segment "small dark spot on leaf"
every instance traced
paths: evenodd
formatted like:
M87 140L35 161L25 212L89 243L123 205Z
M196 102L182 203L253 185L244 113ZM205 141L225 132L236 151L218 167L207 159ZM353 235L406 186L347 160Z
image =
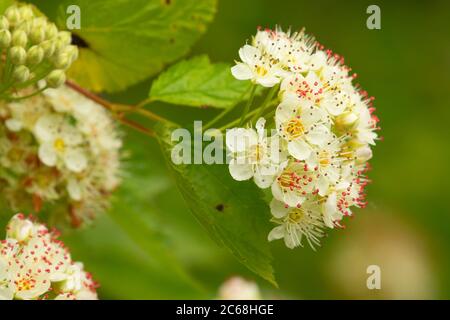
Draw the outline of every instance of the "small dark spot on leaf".
M86 41L76 34L72 34L71 42L72 44L77 46L81 48L89 48L89 44Z
M175 43L175 39L174 38L170 38L169 41L171 44Z
M216 209L217 210L220 212L223 212L224 210L224 204L219 204L215 207Z
M208 109L211 107L208 105L201 105L200 108L203 109Z
M167 5L169 5L173 2L170 0L164 0L164 3Z

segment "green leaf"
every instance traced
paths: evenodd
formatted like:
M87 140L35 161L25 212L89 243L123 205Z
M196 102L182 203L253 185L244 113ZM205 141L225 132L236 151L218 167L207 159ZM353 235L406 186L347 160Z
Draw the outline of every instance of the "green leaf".
M175 104L197 107L212 106L212 107L225 108L233 106L243 99L252 84L248 81L239 81L232 76L230 70L230 65L222 63L211 64L207 56L203 55L188 60L182 61L171 67L157 78L153 83L150 92L150 99Z
M70 249L74 260L83 262L87 269L100 284L100 299L183 299L204 298L208 297L189 277L180 270L179 262L173 260L168 249L161 245L160 241L148 240L146 245L142 246L139 242L132 238L130 233L108 215L104 215L97 218L94 225L89 228L69 234L64 235L63 240ZM130 211L126 209L119 213L125 216ZM147 237L154 238L151 234L147 233Z
M0 13L4 13L4 12L9 6L13 4L14 1L12 0L0 0Z
M199 221L218 244L226 246L242 264L263 278L276 285L271 263L272 257L267 239L267 235L271 228L270 219L270 213L267 205L262 198L262 192L251 182L242 182L234 181L230 176L226 165L174 165L171 160L171 151L172 147L171 134L173 127L157 125L159 140L167 161L175 178L176 183L188 206Z
M135 0L131 1L113 0L63 0L56 3L46 0L31 0L62 29L66 27L66 20L70 15L66 13L68 5L79 5L81 13L81 30L73 30L74 38L80 49L80 54L79 58L70 69L69 75L83 86L95 91L118 91L147 78L157 73L167 64L186 54L192 45L206 29L207 25L213 18L216 8L216 0Z

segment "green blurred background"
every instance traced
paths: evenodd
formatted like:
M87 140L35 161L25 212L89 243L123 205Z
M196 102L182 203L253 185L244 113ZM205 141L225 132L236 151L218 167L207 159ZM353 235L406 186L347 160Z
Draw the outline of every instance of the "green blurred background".
M356 80L375 98L375 106L381 122L383 140L374 149L373 169L368 175L374 180L368 189L368 208L357 211L355 217L345 222L346 230L332 230L317 253L307 247L289 251L281 242L272 244L278 289L253 274L237 262L227 250L219 247L210 239L188 210L171 179L156 141L134 132L126 132L126 151L133 155L124 166L133 178L125 179L125 185L110 215L101 217L86 230L71 232L63 238L71 248L73 257L83 262L101 284L100 297L114 299L147 299L213 298L222 282L232 275L240 275L257 281L268 298L320 299L363 298L439 298L450 299L450 211L448 207L450 170L449 126L447 122L450 116L450 1L357 1L219 0L217 16L211 26L189 55L207 53L213 61L232 62L237 56L238 48L256 31L256 26L306 28L307 32L314 35L322 44L345 57L347 63L359 76ZM193 110L181 119L178 107L160 104L153 107L155 111L189 126L193 119L208 119L215 115L215 110ZM140 101L147 93L151 79L109 98L119 101ZM382 290L368 290L366 286L366 268L370 265L380 265L382 276ZM366 25L366 9L372 3L381 7L381 30L367 30Z

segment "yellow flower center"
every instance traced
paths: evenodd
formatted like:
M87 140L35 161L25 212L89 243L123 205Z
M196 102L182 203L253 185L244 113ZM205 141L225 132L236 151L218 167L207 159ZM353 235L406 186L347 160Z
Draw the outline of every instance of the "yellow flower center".
M17 291L25 291L33 289L35 286L35 280L31 278L21 278L15 281Z
M262 66L257 66L256 71L256 73L260 76L265 76L267 74L268 70Z
M322 150L319 155L319 163L322 167L326 167L327 166L331 163L330 156L328 152L324 150Z
M63 139L59 138L57 138L54 142L54 148L59 152L63 152L65 148L65 143Z
M295 139L303 135L305 130L304 126L302 122L299 118L293 118L286 123L284 127L284 130L290 138L291 139Z
M261 144L257 144L253 146L252 147L250 151L250 159L254 162L260 162L263 157L263 151L261 146L259 145Z
M299 208L295 208L290 211L288 217L289 217L289 221L293 223L297 223L303 219L305 214L303 210L304 209Z

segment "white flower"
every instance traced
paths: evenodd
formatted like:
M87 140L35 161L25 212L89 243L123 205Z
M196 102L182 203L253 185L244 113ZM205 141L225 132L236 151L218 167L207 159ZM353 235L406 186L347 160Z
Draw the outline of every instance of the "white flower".
M257 48L247 44L238 51L242 62L237 62L237 64L230 69L234 77L239 80L250 80L265 87L271 87L280 82L283 71L280 65L276 64L272 61Z
M305 200L308 195L313 193L317 193L317 175L313 168L308 168L307 164L301 162L297 160L289 160L280 167L280 172L271 187L274 198L292 207L300 206Z
M256 129L235 128L227 131L226 136L226 143L228 148L232 154L232 159L229 165L229 170L231 175L234 179L239 181L251 179L253 177L256 184L262 188L268 188L273 182L274 178L277 173L281 155L279 153L279 141L277 136L266 137L266 133L264 128L265 120L261 117L256 124Z
M323 206L323 218L324 222L329 228L333 228L336 226L340 227L339 221L341 221L344 216L350 216L352 213L350 207L355 205L359 207L364 206L363 201L363 197L359 193L360 187L357 183L353 182L349 182L345 188L340 188L336 190L329 194L326 201Z
M45 226L25 218L21 213L12 218L8 226L8 236L14 236L20 239L7 239L0 242L0 299L21 299L25 300L36 299L47 299L51 290L59 297L65 297L69 296L80 299L87 296L90 291L90 297L96 297L95 284L88 273L83 271L82 263L72 263L70 255L61 241L57 240L55 235L50 233Z
M281 91L284 91L284 96L288 96L287 99L289 99L292 95L296 96L300 99L304 99L308 100L312 104L319 104L322 99L324 88L320 79L315 72L309 71L305 77L301 74L294 74L284 79L280 87Z
M320 206L313 202L308 200L298 207L289 207L282 202L275 199L273 199L270 205L272 214L275 218L274 221L280 225L271 230L268 236L268 240L271 241L283 238L287 247L292 249L298 246L302 246L302 240L304 237L311 247L320 246L320 238L324 236L323 229L324 225L322 219L321 210Z
M69 119L61 115L54 114L50 115L44 115L37 121L34 129L34 133L39 140L41 144L39 148L39 157L42 162L49 166L56 166L61 160L67 168L74 172L80 172L84 170L88 164L86 155L81 145L83 141L82 135L78 132L74 126L70 124Z
M323 146L329 140L330 132L328 125L329 120L326 114L323 110L313 105L312 102L305 99L299 99L292 95L287 95L277 108L275 118L277 128L281 137L288 141L288 150L291 155L297 159L304 160L309 157L315 146Z
M338 181L341 175L342 163L345 159L341 157L340 153L341 151L341 141L334 136L333 138L321 147L316 148L305 161L308 167L313 169L318 174L317 179L317 186L318 194L322 196L326 195L330 184L335 185Z

